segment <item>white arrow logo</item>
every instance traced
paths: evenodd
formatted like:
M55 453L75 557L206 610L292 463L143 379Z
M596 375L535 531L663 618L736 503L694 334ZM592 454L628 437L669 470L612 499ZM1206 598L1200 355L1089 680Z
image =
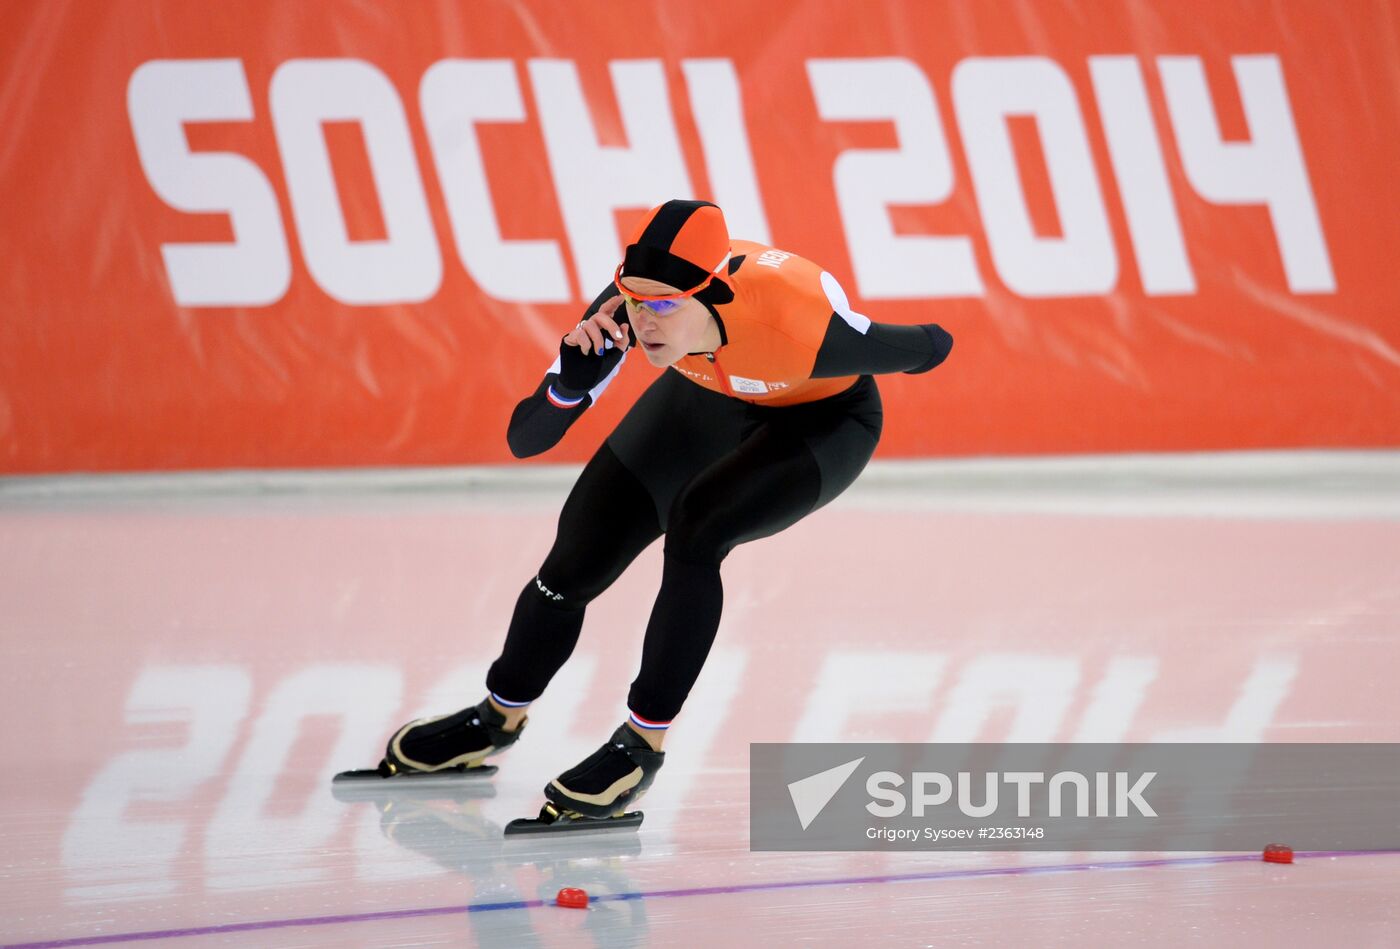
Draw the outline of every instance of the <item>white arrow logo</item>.
M862 757L788 784L788 788L803 830L807 829L840 789L865 758Z

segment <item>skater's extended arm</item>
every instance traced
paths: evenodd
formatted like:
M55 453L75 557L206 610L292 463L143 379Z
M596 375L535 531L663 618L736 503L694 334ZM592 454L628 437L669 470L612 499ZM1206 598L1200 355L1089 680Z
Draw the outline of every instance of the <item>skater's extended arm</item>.
M953 342L952 335L936 324L906 325L874 323L859 314L849 313L833 313L818 352L811 375L816 378L901 372L913 374L927 372L941 363L950 352Z
M610 284L593 302L577 327L562 339L558 356L535 391L515 407L507 432L507 443L516 458L530 457L552 448L581 414L598 399L621 367L631 340L625 307L620 306L620 293Z

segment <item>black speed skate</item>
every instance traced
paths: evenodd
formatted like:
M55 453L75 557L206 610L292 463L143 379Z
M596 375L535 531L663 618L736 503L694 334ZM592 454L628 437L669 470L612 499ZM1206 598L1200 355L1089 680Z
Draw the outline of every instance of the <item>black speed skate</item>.
M627 806L635 803L650 786L664 761L664 752L654 751L640 735L625 724L617 729L607 743L581 763L550 782L544 790L547 801L537 818L515 820L506 826L506 835L596 830L634 829L642 824L643 814L639 811L625 811Z
M394 779L441 783L455 782L465 778L484 778L496 773L497 767L481 763L487 756L503 750L515 742L526 724L524 720L513 732L504 729L505 717L491 705L488 698L477 705L449 715L416 720L405 725L389 739L384 757L377 768L342 772L334 777L335 782Z

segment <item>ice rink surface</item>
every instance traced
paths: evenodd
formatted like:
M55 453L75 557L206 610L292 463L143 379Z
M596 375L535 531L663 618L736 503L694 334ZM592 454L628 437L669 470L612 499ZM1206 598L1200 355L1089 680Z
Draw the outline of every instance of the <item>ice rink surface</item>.
M841 500L780 536L737 549L725 565L726 612L714 654L674 732L639 835L503 841L504 823L537 812L544 782L592 751L620 721L661 565L655 545L591 608L580 646L491 780L452 792L331 796L332 773L377 763L385 737L404 720L477 702L515 599L548 548L568 475L553 470L0 481L0 751L0 943L7 945L309 946L1210 945L1394 945L1400 942L1400 853L1300 855L1290 867L1262 863L1257 854L963 853L762 854L748 851L749 741L1400 741L1400 457L1342 453L878 466ZM585 912L551 905L560 887L583 887L595 898Z

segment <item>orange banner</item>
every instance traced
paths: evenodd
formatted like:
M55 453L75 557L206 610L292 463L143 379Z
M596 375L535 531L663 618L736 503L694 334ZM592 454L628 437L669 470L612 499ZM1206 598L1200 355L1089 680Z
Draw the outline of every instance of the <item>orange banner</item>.
M855 309L881 322L940 322L958 338L954 357L929 376L885 378L885 456L1400 445L1400 217L1400 30L1390 2L966 3L883 0L867 3L327 3L31 0L0 9L0 176L6 207L0 241L0 471L27 472L504 462L508 412L549 366L558 338L611 275L625 231L646 207L677 195L710 198L725 208L734 236L767 242L817 261L843 283ZM583 459L656 372L636 361L545 462Z

